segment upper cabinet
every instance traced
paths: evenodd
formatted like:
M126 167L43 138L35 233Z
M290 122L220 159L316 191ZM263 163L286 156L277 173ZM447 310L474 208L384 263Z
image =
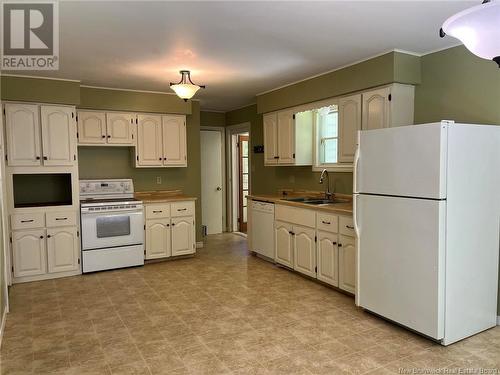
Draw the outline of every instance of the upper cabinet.
M131 146L135 145L135 130L136 114L125 112L110 112L88 111L82 110L78 112L78 145L104 145L127 146Z
M351 162L353 161L356 148L356 139L357 131L361 129L361 106L362 101L361 94L357 94L346 97L340 98L338 106L338 124L339 144L338 161L342 163L347 162Z
M136 167L183 167L187 166L186 119L184 115L138 115L138 126L136 156Z
M7 149L6 159L9 166L70 166L76 164L76 135L75 112L74 107L45 105L21 104L7 103L4 108L5 119L6 123Z
M289 109L272 113L265 114L263 118L264 148L264 159L265 165L287 165L292 166L312 164L312 145L313 129L312 116L304 116L293 109Z

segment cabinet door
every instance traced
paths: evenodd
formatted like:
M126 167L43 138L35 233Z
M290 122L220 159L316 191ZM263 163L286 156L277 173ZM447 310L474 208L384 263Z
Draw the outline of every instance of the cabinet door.
M294 115L293 111L282 111L277 114L278 153L279 158L278 160L278 164L294 164L295 160L295 136Z
M71 271L77 270L79 266L79 255L77 231L76 227L65 227L58 229L51 229L47 230L47 246L48 268L48 272L51 273Z
M264 165L272 165L277 164L278 156L277 142L278 138L277 131L277 113L271 113L263 116L263 125L264 147Z
M339 105L338 109L339 115L339 136L340 140L338 158L339 162L352 162L354 159L354 154L356 149L357 137L357 131L361 129L361 94L351 96L342 98L339 99Z
M146 241L145 245L146 249L146 259L151 259L167 257L171 257L171 238L170 219L160 219L156 220L146 220Z
M347 291L351 293L355 293L356 279L356 255L355 238L343 235L339 235L339 240L339 288Z
M390 121L389 117L390 113L389 108L389 95L390 91L389 88L382 88L363 93L362 96L363 101L362 110L362 129L365 130L379 129L389 127Z
M293 268L293 228L291 224L275 221L275 252L276 250L275 258L276 262L284 265L288 267Z
M106 135L107 139L107 143L112 144L133 145L134 124L135 114L127 113L110 112L106 114L106 126L107 130Z
M73 165L76 161L76 135L75 112L74 108L61 106L51 106L41 105L41 112L42 145L43 163L46 166L58 166Z
M171 222L171 250L172 256L175 256L188 254L192 254L195 252L194 221L194 217L180 217L178 218L173 218Z
M15 277L19 277L39 275L46 273L46 253L45 230L32 230L26 231L13 232L12 237L13 258L14 274Z
M162 150L162 133L161 116L157 115L138 115L138 126L137 149L137 166L161 166L163 161Z
M163 138L163 164L167 166L187 166L186 125L185 116L177 115L170 115L166 116L162 116Z
M293 226L294 240L294 270L312 277L316 277L316 253L315 230L310 228L295 225Z
M338 278L338 257L337 234L320 231L318 233L317 246L318 250L317 269L317 278L322 281L334 286L338 286L339 281Z
M106 144L106 117L104 112L84 111L78 111L78 127L78 144Z
M5 104L6 133L7 139L7 157L9 166L36 166L41 164L41 146L39 116L39 107L36 105L12 104Z

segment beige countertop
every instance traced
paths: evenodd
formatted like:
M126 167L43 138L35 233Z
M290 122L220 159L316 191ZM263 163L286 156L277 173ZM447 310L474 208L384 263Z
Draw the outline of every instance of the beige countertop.
M137 192L134 194L135 198L141 200L144 204L153 203L167 203L181 201L194 201L198 198L194 197L185 195L179 190L171 190L169 191L155 191Z
M296 196L311 196L311 194L304 194L297 193L285 197L282 195L275 194L249 195L248 199L263 201L272 203L285 205L292 206L331 213L336 214L352 215L353 211L352 196L348 195L339 194L335 194L337 197L350 199L350 202L343 203L327 204L313 205L305 203L300 202L288 201L284 199L289 198Z

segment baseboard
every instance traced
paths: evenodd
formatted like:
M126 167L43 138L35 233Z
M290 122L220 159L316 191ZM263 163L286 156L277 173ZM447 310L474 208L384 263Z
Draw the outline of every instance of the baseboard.
M203 248L204 244L203 241L200 241L196 243L196 248Z
M2 344L2 340L5 327L6 320L7 314L7 309L4 309L4 310L0 327L0 348Z
M497 326L500 326L500 316L497 316Z

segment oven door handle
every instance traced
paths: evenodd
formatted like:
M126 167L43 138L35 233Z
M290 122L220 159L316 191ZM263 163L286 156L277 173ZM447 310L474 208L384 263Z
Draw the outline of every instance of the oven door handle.
M138 213L142 214L143 210L142 209L120 210L115 211L111 210L105 210L91 211L83 209L81 211L82 216L83 215L94 215L98 216L105 215L110 215L125 214Z

